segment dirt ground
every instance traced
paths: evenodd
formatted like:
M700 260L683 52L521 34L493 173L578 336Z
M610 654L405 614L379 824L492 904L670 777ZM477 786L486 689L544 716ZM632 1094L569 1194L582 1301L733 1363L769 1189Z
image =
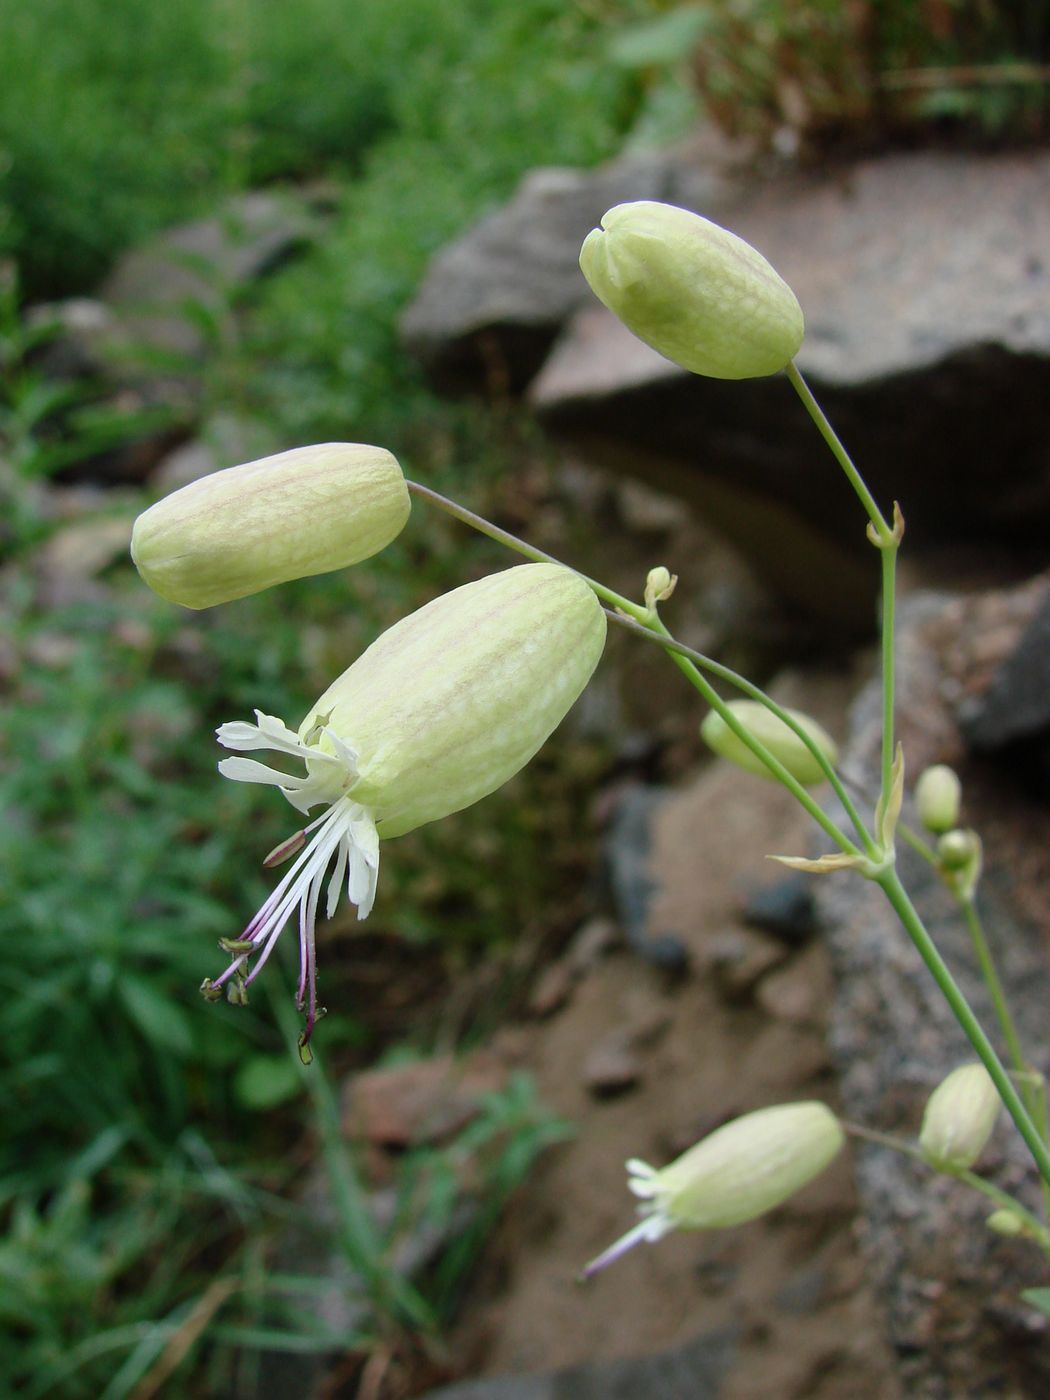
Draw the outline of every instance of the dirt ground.
M733 1231L676 1235L638 1248L584 1287L575 1282L581 1266L627 1229L634 1219L624 1173L624 1160L635 1155L661 1165L728 1117L773 1103L816 1097L835 1105L837 1090L824 1043L831 974L819 935L795 948L745 925L740 915L748 892L779 879L767 853L804 853L811 839L807 821L784 791L713 761L656 808L647 874L654 884L648 934L677 936L688 950L688 971L674 978L614 939L606 945L592 923L536 987L532 1018L498 1032L493 1048L504 1059L533 1073L542 1101L577 1125L575 1140L551 1151L518 1196L487 1252L452 1344L457 1363L474 1376L516 1375L669 1350L710 1329L729 1327L737 1332L735 1359L721 1395L727 1400L764 1396L785 1400L890 1400L898 1394L879 1312L867 1282L848 1152L808 1190L765 1219ZM780 696L840 725L845 683L826 677L780 688Z

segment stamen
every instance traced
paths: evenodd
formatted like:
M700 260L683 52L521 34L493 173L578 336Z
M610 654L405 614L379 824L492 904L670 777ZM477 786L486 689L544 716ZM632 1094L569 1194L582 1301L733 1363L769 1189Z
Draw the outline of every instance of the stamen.
M334 910L344 880L348 875L349 893L362 918L369 912L374 894L379 859L378 840L372 815L359 804L343 796L324 813L277 848L266 860L296 858L238 939L221 940L223 948L231 954L232 962L218 978L207 980L201 991L210 999L217 999L224 984L231 1003L246 1004L248 989L266 963L293 912L298 908L300 955L301 962L297 1001L300 1010L306 1009L306 1025L299 1045L304 1056L315 1024L321 1013L317 1005L315 936L317 912L323 887L328 883L327 902L329 916ZM249 972L248 959L255 959Z
M306 841L306 830L300 830L271 850L262 863L265 868L274 868L278 866L301 850Z
M661 1216L651 1215L643 1219L612 1245L587 1264L578 1276L580 1282L586 1281L596 1273L614 1262L640 1242L652 1243L661 1238L671 1227Z

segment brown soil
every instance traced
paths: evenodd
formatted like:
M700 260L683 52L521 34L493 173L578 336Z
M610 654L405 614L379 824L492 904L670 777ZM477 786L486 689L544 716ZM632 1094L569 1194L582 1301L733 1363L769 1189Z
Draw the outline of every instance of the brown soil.
M676 982L621 946L594 956L582 977L564 976L562 1006L497 1034L494 1049L535 1076L541 1100L577 1125L575 1140L551 1152L520 1193L488 1250L452 1344L458 1366L478 1376L528 1373L670 1349L720 1325L739 1329L739 1354L723 1393L725 1400L764 1396L785 1400L888 1400L898 1394L880 1316L867 1282L848 1154L805 1192L761 1222L732 1231L672 1236L653 1246L640 1246L584 1288L575 1282L580 1267L632 1224L632 1203L625 1186L624 1159L636 1155L661 1165L727 1117L771 1103L815 1097L834 1104L837 1090L824 1044L831 975L820 940L793 950L742 925L742 892L777 877L767 853L803 853L811 840L807 820L784 791L715 763L704 768L657 812L649 873L656 883L649 933L677 935L689 949L690 971ZM835 724L843 709L841 687L826 678L779 694ZM606 1074L609 1092L587 1082Z

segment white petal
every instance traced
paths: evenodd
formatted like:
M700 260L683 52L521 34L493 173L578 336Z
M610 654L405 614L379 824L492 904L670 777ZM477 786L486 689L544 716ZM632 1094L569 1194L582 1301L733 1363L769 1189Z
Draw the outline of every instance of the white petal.
M333 872L328 887L327 896L326 915L330 920L337 907L347 869L349 850L349 843L345 837L340 843Z
M223 724L216 731L219 742L226 747L238 750L271 749L301 757L303 747L297 736L278 719L255 711L260 723L255 725L242 721L236 721Z
M352 815L350 830L353 842L362 853L370 866L377 869L379 861L379 838L374 818L368 810L355 804L356 810Z
M335 748L336 756L348 771L349 775L356 778L358 771L357 767L358 751L346 742L329 727L325 727L324 733ZM328 757L323 751L320 756Z
M309 786L310 782L309 778L297 777L283 773L255 760L234 757L221 760L218 765L218 770L223 776L236 781L260 783L280 787L287 790L296 790Z

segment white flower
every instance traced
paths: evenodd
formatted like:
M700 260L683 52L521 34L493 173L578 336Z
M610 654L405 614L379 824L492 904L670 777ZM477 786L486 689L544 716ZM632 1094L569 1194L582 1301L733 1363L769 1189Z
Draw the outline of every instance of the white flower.
M252 758L226 757L218 767L226 778L275 786L303 814L324 803L326 811L270 854L268 866L295 857L291 868L238 939L222 941L232 960L223 975L202 985L204 996L242 1002L289 920L298 911L301 957L299 1002L308 1012L300 1047L304 1052L317 1018L315 924L323 886L327 885L326 913L334 914L343 885L362 920L373 907L379 864L379 842L458 811L494 791L525 765L575 702L595 668L605 642L605 614L587 583L567 568L550 564L528 564L482 579L441 596L390 628L327 689L295 734L279 719L256 711L256 723L225 723L217 732L222 745L241 752L269 750L302 763L305 773L289 773Z
M823 1103L810 1101L773 1106L755 1111L724 1124L660 1171L637 1158L627 1161L628 1188L640 1201L640 1222L584 1268L585 1278L610 1264L639 1242L653 1243L674 1229L723 1229L758 1218L793 1195L827 1167L844 1145L844 1132L835 1117Z
M359 920L368 916L374 902L379 868L379 838L372 812L346 794L358 778L357 753L326 725L318 724L302 739L277 718L255 711L257 723L235 722L222 725L216 733L223 746L239 751L270 750L301 760L306 766L306 776L288 774L251 758L227 758L220 762L219 771L228 779L277 786L292 805L305 814L321 802L329 809L271 854L266 863L275 865L298 851L293 865L245 929L240 938L225 945L234 955L228 968L218 979L207 979L202 990L210 997L230 982L233 1000L243 1000L244 990L257 978L293 912L298 908L301 968L297 1004L308 1011L302 1046L307 1044L317 1016L315 922L322 889L327 877L326 915L333 917L345 881L348 901L357 907ZM334 752L317 747L323 736ZM246 972L250 958L258 955L254 966Z

